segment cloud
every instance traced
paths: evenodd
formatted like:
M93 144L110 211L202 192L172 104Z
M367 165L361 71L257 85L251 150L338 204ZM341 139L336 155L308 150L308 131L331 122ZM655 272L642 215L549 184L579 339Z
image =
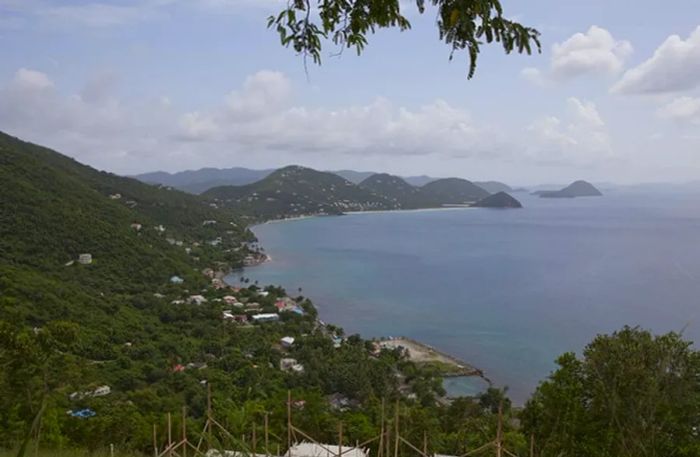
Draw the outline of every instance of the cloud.
M633 49L629 41L617 40L605 29L594 25L585 33L577 33L561 43L555 43L552 47L549 66L545 71L530 67L521 70L521 76L538 85L549 80L558 82L571 80L581 76L590 74L601 75L615 75L622 71L625 59L632 53Z
M659 117L681 123L685 123L693 125L700 125L700 98L685 97L678 97L658 110Z
M593 102L581 100L571 96L566 103L566 112L563 120L556 116L547 116L537 119L527 128L528 138L526 144L526 154L532 159L544 164L587 166L597 163L605 162L614 156L609 135L607 131L606 125Z
M677 35L671 35L658 47L651 58L624 73L620 80L611 88L611 92L622 94L646 94L675 92L692 89L700 85L700 25L690 35L686 41Z
M490 125L472 115L467 109L438 98L415 107L404 107L382 96L351 106L323 107L294 103L294 86L284 74L267 70L257 72L246 79L237 90L222 95L218 105L183 111L168 96L121 100L113 90L115 75L107 74L90 79L77 94L62 94L48 76L35 70L21 69L0 91L0 128L14 134L58 149L94 166L120 172L226 166L241 162L270 166L318 160L328 163L370 158L383 161L410 160L435 160L448 162L453 160L500 161L536 164L587 164L608 156L610 148L606 125L592 101L569 98L563 114L540 118L527 128L508 125Z

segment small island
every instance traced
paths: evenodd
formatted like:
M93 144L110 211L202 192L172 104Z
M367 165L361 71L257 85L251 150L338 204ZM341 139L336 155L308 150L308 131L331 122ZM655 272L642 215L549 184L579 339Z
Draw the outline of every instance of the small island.
M541 191L535 192L542 198L574 198L578 197L601 196L603 195L597 188L587 181L582 180L578 180L566 187L557 191Z
M499 192L488 196L480 200L472 205L473 207L488 208L522 208L522 204L516 199L507 193L505 192Z

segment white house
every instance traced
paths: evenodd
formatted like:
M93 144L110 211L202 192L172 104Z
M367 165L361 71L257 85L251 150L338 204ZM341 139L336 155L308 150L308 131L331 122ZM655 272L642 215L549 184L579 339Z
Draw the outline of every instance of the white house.
M341 446L334 444L319 444L306 442L302 442L294 445L288 450L284 457L369 457L369 452L368 450L350 446Z
M283 347L288 348L289 348L294 344L295 340L295 338L294 337L286 336L280 339L280 343Z
M282 358L280 361L280 370L287 372L303 373L305 367L296 360L297 359L291 358Z
M170 278L170 282L173 284L182 284L184 281L184 279L176 275L175 275Z
M188 303L192 304L201 305L207 302L207 299L201 295L191 295L188 299Z
M99 397L108 395L111 393L111 389L109 385L104 385L97 388L92 392L92 396L95 397Z
M89 253L84 253L79 255L78 260L79 264L87 265L92 263L92 255Z
M256 314L252 316L252 319L256 322L267 322L278 321L280 316L276 313L262 313L260 314Z

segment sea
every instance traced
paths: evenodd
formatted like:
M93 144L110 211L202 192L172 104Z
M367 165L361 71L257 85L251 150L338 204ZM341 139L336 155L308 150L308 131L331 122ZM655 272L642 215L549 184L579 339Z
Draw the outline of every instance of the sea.
M478 367L499 387L506 387L515 404L523 404L538 385L556 368L556 357L570 350L579 355L596 334L609 333L628 325L649 329L655 333L680 332L690 341L700 341L700 192L677 192L605 190L605 196L570 199L544 199L524 193L513 193L524 205L523 209L488 209L466 208L362 213L266 223L253 228L271 260L259 266L232 273L227 280L234 284L243 276L261 284L279 284L295 295L299 293L312 299L324 321L342 326L348 334L358 333L364 337L407 336L426 343ZM485 387L478 378L455 378L444 382L450 395L473 395Z

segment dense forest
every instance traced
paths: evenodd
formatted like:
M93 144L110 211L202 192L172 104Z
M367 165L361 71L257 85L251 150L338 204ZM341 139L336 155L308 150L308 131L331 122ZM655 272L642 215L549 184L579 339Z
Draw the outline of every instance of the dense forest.
M557 360L558 367L539 387L525 406L512 406L504 389L490 389L475 398L445 399L440 366L412 364L400 350L390 350L318 320L315 306L298 291L286 291L273 285L258 285L240 276L235 285L221 282L221 273L259 259L262 254L242 215L202 197L97 171L49 150L0 133L0 445L20 456L36 449L66 449L78 453L107 449L109 445L138 454L153 453L152 425L164 431L167 412L174 414L177 429L182 406L187 406L187 425L194 435L204 424L209 390L216 418L236 439L220 445L245 451L254 431L268 416L271 448L287 450L287 407L293 408L294 424L319 440L337 444L338 424L343 423L345 445L364 441L379 434L384 403L388 425L431 453L461 455L493 440L501 423L504 446L516 455L563 456L700 456L700 353L678 334L656 336L635 327L595 337L579 357L566 353ZM405 443L392 450L402 456L419 455ZM378 453L375 442L369 446L373 456Z

